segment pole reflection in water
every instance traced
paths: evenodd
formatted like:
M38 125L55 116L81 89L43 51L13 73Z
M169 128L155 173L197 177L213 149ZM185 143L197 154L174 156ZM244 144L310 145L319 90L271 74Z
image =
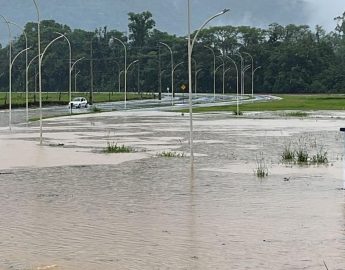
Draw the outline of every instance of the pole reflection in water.
M198 266L198 261L199 255L198 248L197 229L196 212L196 208L197 208L195 198L197 194L196 192L195 179L195 173L194 166L191 166L190 169L189 173L190 187L189 200L190 198L189 205L189 222L190 242L190 249L191 269L200 269L196 266Z
M344 157L343 159L343 185L342 189L345 190L345 159ZM343 132L344 142L343 140L344 144L344 151L343 153L345 158L345 156L345 128L340 128L340 131Z

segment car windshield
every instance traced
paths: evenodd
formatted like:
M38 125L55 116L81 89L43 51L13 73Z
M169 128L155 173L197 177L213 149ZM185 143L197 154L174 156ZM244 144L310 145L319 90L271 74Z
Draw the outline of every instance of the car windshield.
M79 98L74 98L73 101L81 101L82 98L78 97Z

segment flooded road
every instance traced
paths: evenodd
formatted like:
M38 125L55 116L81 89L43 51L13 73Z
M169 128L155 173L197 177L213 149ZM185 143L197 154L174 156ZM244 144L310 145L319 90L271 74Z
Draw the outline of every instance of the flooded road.
M0 131L0 270L19 269L217 269L325 269L324 261L330 269L345 269L344 251L345 247L345 213L343 185L343 137L338 130L344 122L343 118L282 119L262 118L238 118L225 114L195 115L195 170L190 170L188 157L166 158L157 155L163 151L177 151L188 154L188 117L175 113L142 111L138 112L115 112L44 120L44 146L38 146L38 127L36 122L27 127L17 126L10 133L6 128ZM281 163L281 156L285 144L298 145L302 140L313 153L320 144L328 151L329 164L304 166ZM122 154L106 154L102 152L108 141L133 147L137 152ZM270 173L267 178L259 179L254 175L257 157L261 152Z

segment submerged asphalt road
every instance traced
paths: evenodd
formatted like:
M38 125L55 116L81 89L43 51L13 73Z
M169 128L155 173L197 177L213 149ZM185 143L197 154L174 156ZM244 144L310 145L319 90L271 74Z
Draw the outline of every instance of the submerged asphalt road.
M127 101L126 110L143 110L147 109L168 110L168 111L185 108L188 108L188 95L176 95L173 101L170 95L163 95L162 100L153 99L145 100L135 100ZM230 105L236 104L236 95L218 95L214 96L213 94L193 94L193 107L209 106ZM67 106L53 106L49 107L42 108L42 114L44 118L48 117L64 115L69 115L70 111ZM125 110L124 100L119 102L109 102L93 104L102 111L118 111ZM26 109L12 109L12 125L23 124L26 122ZM252 99L248 96L239 96L239 104L247 102L255 102L273 99L275 97L264 95L256 96ZM5 127L9 126L9 110L0 110L0 127ZM39 108L29 108L29 120L34 120L39 118ZM92 110L90 107L87 109L73 109L72 114L81 114L88 113Z

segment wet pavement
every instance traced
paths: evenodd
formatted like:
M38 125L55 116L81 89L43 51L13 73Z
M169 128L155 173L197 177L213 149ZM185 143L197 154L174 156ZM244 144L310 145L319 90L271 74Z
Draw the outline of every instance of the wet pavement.
M57 118L44 121L43 146L39 146L38 123L14 126L11 132L5 127L0 129L0 270L17 269L181 269L325 269L324 263L331 269L345 269L344 251L345 247L345 214L343 184L343 136L339 131L345 120L344 114L315 112L310 118L283 118L270 114L252 114L237 118L226 113L196 114L194 118L195 140L195 161L193 171L189 165L188 151L189 117L176 113L149 111L127 111ZM281 163L283 147L290 143L295 147L302 143L314 154L321 145L328 151L329 164L303 166ZM121 154L104 154L103 150L108 141L133 147L136 152ZM255 176L258 155L264 157L269 176L261 180ZM177 151L187 156L179 158L165 158L158 155L164 151Z
M139 109L142 110L150 110L154 109L159 110L177 110L185 108L188 108L188 96L186 95L177 94L173 100L171 96L164 93L161 100L155 99L134 100L130 100L125 103L125 101L96 103L85 108L78 109L78 108L69 109L68 106L51 106L42 108L42 119L59 116L67 116L73 114L84 114L91 113L94 106L101 111L112 111L135 110ZM40 116L40 112L39 108L29 108L27 113L25 108L11 110L11 122L9 119L9 110L0 110L0 127L9 127L9 125L29 122L37 120ZM230 105L236 104L237 100L237 95L227 95L193 94L193 107L209 106ZM277 98L273 96L263 95L258 95L253 98L247 95L243 96L239 96L239 103L263 101Z

